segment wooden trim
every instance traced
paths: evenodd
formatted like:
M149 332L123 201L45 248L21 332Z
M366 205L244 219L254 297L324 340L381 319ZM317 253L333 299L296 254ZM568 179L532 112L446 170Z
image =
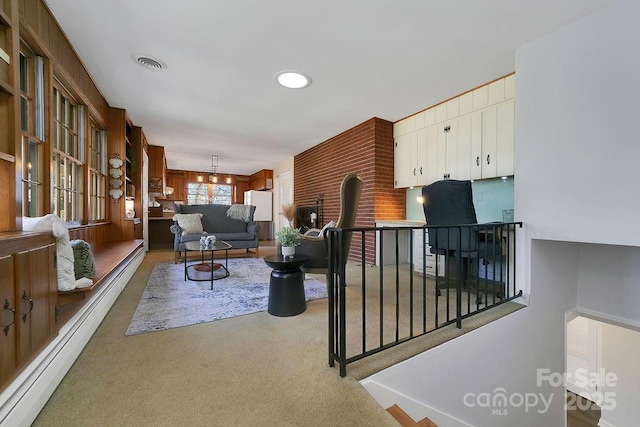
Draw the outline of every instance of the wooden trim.
M14 163L16 162L16 160L15 156L8 154L9 153L0 152L0 160L3 160L7 162Z

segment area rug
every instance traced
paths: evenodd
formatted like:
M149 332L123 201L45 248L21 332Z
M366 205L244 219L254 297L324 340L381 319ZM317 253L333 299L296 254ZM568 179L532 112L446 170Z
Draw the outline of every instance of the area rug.
M213 290L209 281L198 282L184 279L184 265L169 263L155 264L145 289L125 335L132 335L203 323L267 310L268 305L269 282L271 270L261 258L230 258L228 262L229 277L214 281ZM326 284L309 277L304 282L306 301L327 298ZM211 274L206 271L196 274Z

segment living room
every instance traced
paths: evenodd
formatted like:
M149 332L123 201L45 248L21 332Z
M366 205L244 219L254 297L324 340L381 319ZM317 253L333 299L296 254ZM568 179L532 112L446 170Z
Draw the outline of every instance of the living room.
M381 115L394 121L514 71L517 75L518 111L516 118L517 139L515 161L518 178L515 182L515 205L517 218L526 224L526 237L521 240L519 258L525 261L519 270L528 295L547 295L545 301L552 300L557 292L546 292L545 281L560 286L558 278L541 277L542 272L557 268L565 281L575 286L563 294L563 307L555 309L549 318L535 317L531 306L519 314L518 320L509 325L499 322L484 330L443 347L425 357L433 359L416 370L394 374L394 378L380 378L380 382L415 397L462 419L475 419L478 425L513 422L514 418L493 418L437 397L427 386L413 384L407 379L417 372L421 379L438 377L447 355L461 347L473 345L475 354L491 355L488 367L509 366L509 391L530 389L536 381L519 379L518 369L495 352L505 343L494 341L490 332L498 336L508 330L514 337L514 354L516 347L526 348L527 334L549 337L550 344L530 353L525 359L528 367L540 366L540 359L548 362L551 369L562 371L564 366L562 317L566 311L576 306L600 319L612 321L637 329L638 315L623 302L637 297L637 287L631 282L637 275L624 264L624 272L613 275L627 285L616 298L598 294L605 287L584 276L593 260L602 255L607 262L606 273L623 256L636 257L639 242L635 233L630 233L628 227L637 216L638 202L628 197L635 191L633 158L637 158L637 144L631 144L637 134L632 118L638 107L628 98L638 90L635 75L640 68L634 55L629 55L638 32L628 23L638 16L638 7L627 1L591 2L589 7L561 19L530 40L519 40L515 45L515 59L487 58L493 62L501 62L502 71L476 75L471 83L452 72L439 78L451 80L456 88L437 89L432 96L413 101L405 99L404 114ZM17 71L20 39L37 54L53 60L44 64L45 80L50 82L53 76L66 79L64 87L88 105L85 117L99 116L111 142L117 126L125 136L125 120L118 120L105 99L115 95L98 90L69 45L61 48L66 41L44 17L45 5L38 2L9 1L2 17L3 29L11 43L0 47L11 54L11 66ZM1 197L11 202L4 204L0 221L3 231L9 233L21 230L20 217L31 211L22 207L27 191L22 190L28 162L21 162L20 145L12 142L21 140L19 121L18 71L12 75L13 84L7 85L3 75L1 114L8 124L0 137L2 156ZM262 169L274 170L274 178L293 170L295 191L302 186L292 157L377 116L365 115L358 119L334 123L339 130L309 137L315 142L291 151L287 159L259 165L249 164L250 170L238 170L238 175L248 176ZM171 335L172 339L156 343L155 351L162 372L171 372L170 361L181 357L176 353L166 353L164 349L176 347L187 349L195 345L188 337L190 333L184 328L185 336ZM150 403L159 387L171 388L176 385L152 383L155 390L144 390L145 376L137 374L130 379L143 385L135 388L139 400L122 401L118 412L146 401L144 415L151 417L154 410ZM125 198L106 204L114 228L110 232L123 236L134 236L135 224L124 221ZM493 378L488 374L468 372L450 380L448 390L465 390L464 378L473 377L488 390L504 385L504 378ZM372 407L353 382L345 384L332 376L322 379L344 392L357 394L360 404L352 401L351 409L361 416ZM129 316L139 297L140 287L127 285L118 303ZM522 414L523 424L540 425L540 419L558 421L561 410L557 398L547 419ZM124 323L124 319L108 318L105 324L114 330L98 330L95 340L106 338ZM277 419L278 415L269 412L274 399L265 398L250 399L257 409ZM116 347L124 360L140 357L140 346ZM404 219L409 202L407 193L400 190L397 217ZM211 147L202 157L196 171L210 170L211 154L218 153ZM232 352L210 359L214 367L242 354ZM235 383L243 380L226 373L221 387L232 388ZM111 371L96 374L108 383L110 375L125 366L120 364ZM301 204L313 203L322 192L310 190L309 199L301 200ZM604 109L602 105L624 105L625 113ZM335 105L349 105L348 110L358 110L358 105L337 102L325 108L336 110ZM264 316L265 329L277 328L277 322ZM53 45L39 34L56 34L57 45ZM47 185L40 204L52 204ZM143 261L147 272L155 254L150 252ZM459 364L470 368L474 366L473 354ZM234 331L224 331L223 337L233 343ZM615 223L603 228L603 218L613 218ZM149 134L148 144L163 146ZM108 149L126 157L123 137L121 151ZM194 171L176 164L168 169ZM282 366L283 359L274 356L274 366ZM549 4L538 11L556 10L556 6ZM255 331L254 342L260 343L260 328ZM578 7L572 2L561 2L568 9ZM140 282L142 271L129 274ZM257 159L264 154L258 144L255 153ZM401 82L396 81L396 92L404 91ZM385 181L388 191L394 191L392 181ZM92 349L92 357L100 358L99 349ZM372 119L390 127L390 120ZM197 387L205 390L212 385L199 383ZM240 351L241 345L234 343L231 350ZM204 396L198 402L205 406L208 399ZM198 364L197 360L189 358L185 363ZM564 265L557 266L556 259L565 260ZM315 162L332 163L322 157ZM131 121L132 128L144 123ZM540 327L532 329L530 325L537 322ZM279 381L273 376L263 381ZM568 24L581 17L586 17L574 24ZM51 212L42 208L39 215ZM296 381L292 376L286 376L287 381ZM603 150L602 141L606 141L607 150ZM324 109L314 114L324 116ZM120 374L114 378L127 381ZM382 96L385 103L392 97ZM595 90L584 91L585 85ZM73 44L80 42L69 36ZM332 401L340 407L340 399ZM44 176L50 175L48 165ZM319 83L315 75L313 85ZM612 64L608 69L602 63Z

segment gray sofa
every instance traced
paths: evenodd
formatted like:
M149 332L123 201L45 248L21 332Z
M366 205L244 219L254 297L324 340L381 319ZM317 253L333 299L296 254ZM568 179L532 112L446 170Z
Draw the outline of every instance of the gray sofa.
M211 204L201 205L186 205L174 204L174 209L175 213L183 214L200 213L204 214L201 219L204 232L203 234L197 233L185 234L176 221L171 227L171 231L174 235L174 242L175 260L176 264L184 251L184 242L191 241L198 241L202 235L215 235L217 240L223 240L230 244L233 249L246 249L248 253L250 248L255 248L255 256L258 257L259 244L258 237L259 225L252 220L255 212L255 206L251 206L250 210L249 221L246 222L241 220L230 218L227 215L228 205Z

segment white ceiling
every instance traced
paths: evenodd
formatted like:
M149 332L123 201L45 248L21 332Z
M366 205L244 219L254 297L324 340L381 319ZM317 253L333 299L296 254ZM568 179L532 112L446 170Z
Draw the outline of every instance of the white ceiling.
M218 155L220 171L247 175L264 168L273 169L284 159L301 152L374 116L394 121L515 70L514 52L521 45L546 35L614 0L328 0L309 2L298 0L107 0L46 0L110 106L125 108L135 125L142 126L150 144L165 146L169 169L210 170L212 153ZM290 69L302 71L313 77L312 86L301 90L284 89L274 82L276 72ZM150 71L132 61L133 54L152 55L169 65L166 71Z

